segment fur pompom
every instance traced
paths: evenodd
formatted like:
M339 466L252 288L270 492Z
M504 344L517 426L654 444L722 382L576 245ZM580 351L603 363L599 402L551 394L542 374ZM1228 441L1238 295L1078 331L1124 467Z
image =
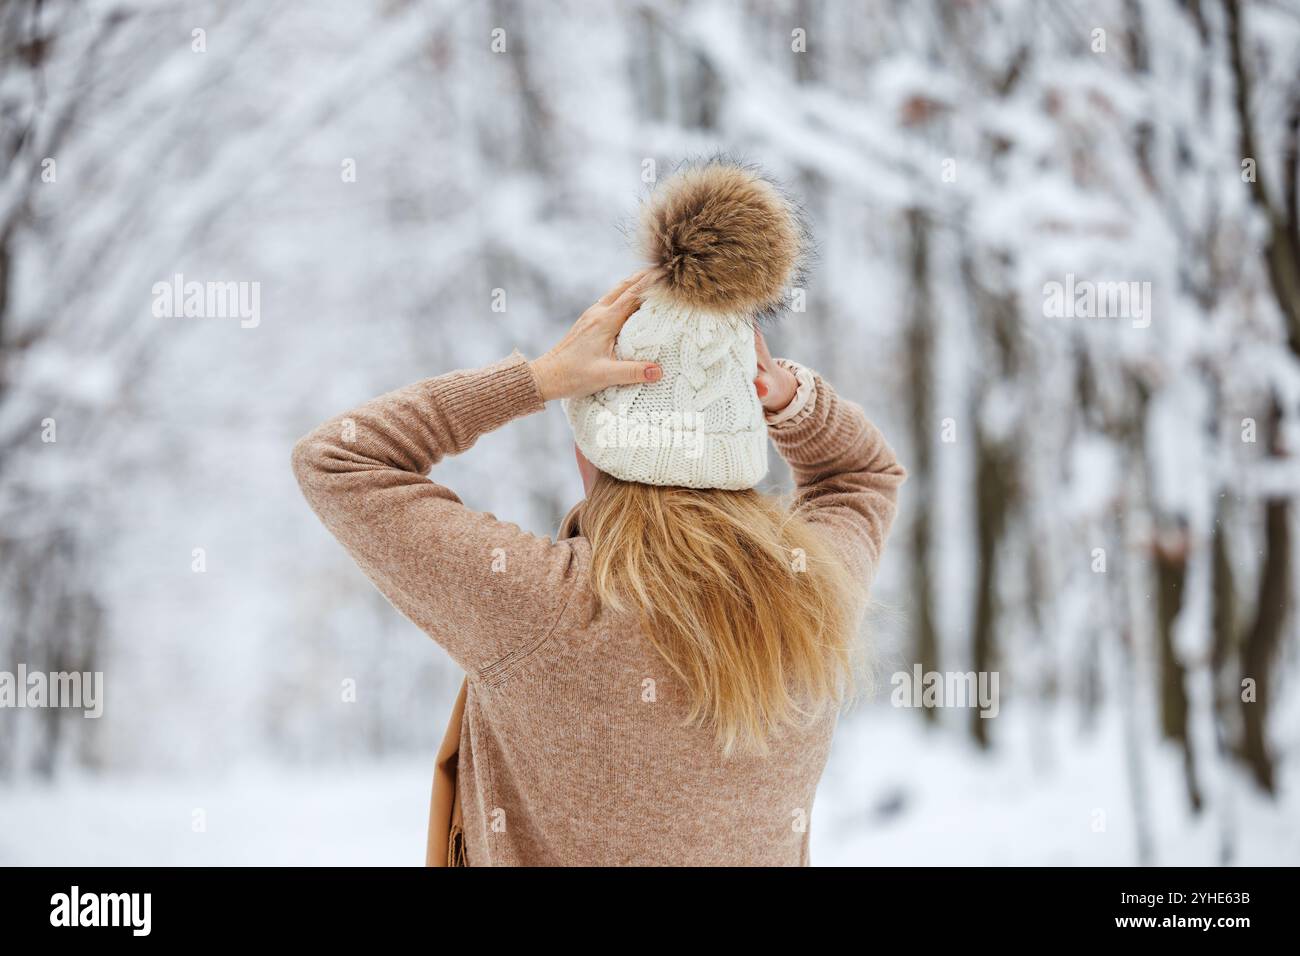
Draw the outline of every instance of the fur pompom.
M757 319L770 317L783 309L786 288L799 283L807 251L807 235L797 207L770 181L753 168L723 159L713 159L680 169L654 191L642 211L640 225L640 250L650 263L664 271L659 283L661 293L680 306L722 313L737 313Z

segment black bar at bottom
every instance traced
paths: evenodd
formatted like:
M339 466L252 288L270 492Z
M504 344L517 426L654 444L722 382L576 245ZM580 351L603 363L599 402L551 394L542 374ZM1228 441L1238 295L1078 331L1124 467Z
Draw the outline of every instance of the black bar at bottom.
M682 940L685 927L703 921L716 932L761 938L769 932L809 934L809 941L849 934L867 945L892 938L925 944L947 940L991 944L1014 938L1070 941L1108 937L1184 943L1195 938L1222 944L1294 928L1293 873L1285 870L1187 869L1028 869L582 870L267 869L33 868L5 870L0 878L0 923L7 944L76 934L80 943L131 937L209 943L286 940L334 944L399 939L406 933L434 943L505 930L542 933L553 941Z

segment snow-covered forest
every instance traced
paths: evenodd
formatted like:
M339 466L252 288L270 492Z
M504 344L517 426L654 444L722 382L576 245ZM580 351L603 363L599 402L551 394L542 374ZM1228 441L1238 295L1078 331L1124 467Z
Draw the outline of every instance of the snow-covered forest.
M876 691L844 716L812 819L814 863L1300 864L1300 107L1300 0L780 0L213 2L170 0L9 0L0 18L0 670L103 672L103 716L56 708L0 708L0 863L421 863L430 766L461 676L443 652L385 603L303 504L288 466L293 440L326 417L418 378L549 347L589 303L638 264L626 238L640 199L682 159L722 151L761 164L804 202L820 254L792 313L765 331L773 351L815 367L879 423L911 472L870 615ZM439 472L469 505L547 535L581 492L564 415L557 406L493 434ZM896 675L997 672L998 708L897 706ZM224 316L190 317L168 290L195 281L239 290Z

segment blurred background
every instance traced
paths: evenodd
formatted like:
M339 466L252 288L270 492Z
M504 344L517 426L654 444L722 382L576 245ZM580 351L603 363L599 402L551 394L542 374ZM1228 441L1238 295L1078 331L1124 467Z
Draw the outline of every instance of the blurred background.
M1300 652L1296 622L1300 413L1300 0L932 0L589 3L439 0L229 4L172 0L8 0L0 19L0 670L103 672L103 717L68 709L0 709L0 864L421 863L431 765L460 676L444 653L388 605L315 521L289 474L292 441L323 419L416 378L548 348L589 303L638 264L626 238L640 199L681 160L722 151L763 165L804 201L821 251L798 309L766 331L773 351L816 367L879 422L912 473L874 596L875 693L844 716L812 819L816 864L1300 864ZM469 505L547 535L581 494L562 411L556 406L490 436L439 474ZM895 673L999 673L998 711L891 706ZM182 281L257 283L259 319L158 317L154 285ZM1124 311L1053 305L1054 288L1149 289Z

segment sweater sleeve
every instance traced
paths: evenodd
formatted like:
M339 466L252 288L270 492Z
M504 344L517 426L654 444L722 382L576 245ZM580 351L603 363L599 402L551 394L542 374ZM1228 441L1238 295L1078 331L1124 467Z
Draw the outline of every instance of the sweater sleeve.
M564 610L576 578L574 546L526 533L519 527L465 507L455 493L425 476L443 457L467 451L480 436L545 406L534 375L523 356L518 353L481 369L455 371L390 392L320 426L295 443L292 456L293 471L311 508L374 584L396 608L439 643L473 678L500 674L543 641Z
M869 583L874 574L895 514L898 491L907 474L881 433L867 418L860 406L837 395L831 386L817 374L785 359L776 359L802 382L811 378L812 387L805 396L802 386L791 406L799 405L792 415L769 416L769 434L783 458L790 464L796 485L796 501L810 521L830 529L836 540L847 546L843 550L853 570Z

